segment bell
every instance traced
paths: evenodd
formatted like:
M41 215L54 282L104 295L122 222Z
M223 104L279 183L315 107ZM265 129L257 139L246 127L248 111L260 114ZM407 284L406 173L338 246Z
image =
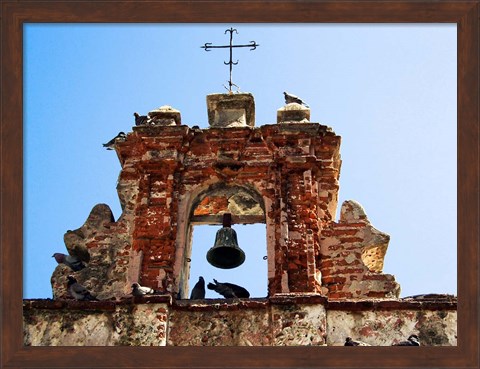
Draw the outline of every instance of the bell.
M214 245L207 253L206 257L208 262L215 267L225 269L231 269L240 266L245 260L245 254L238 244L236 232L231 227L231 214L226 213L223 217L223 227L217 231Z

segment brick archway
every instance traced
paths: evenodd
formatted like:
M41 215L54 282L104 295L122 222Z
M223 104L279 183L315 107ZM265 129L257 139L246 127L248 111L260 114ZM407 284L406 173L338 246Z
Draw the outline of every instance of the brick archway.
M234 224L247 224L266 223L265 208L265 201L258 191L251 185L232 183L228 184L224 182L217 182L207 186L202 186L195 191L192 190L193 196L189 197L187 203L179 204L179 208L187 214L188 221L179 225L177 238L176 257L176 262L174 267L175 285L178 298L187 298L189 289L188 283L190 272L190 258L192 250L193 225L209 225L222 224L222 217L224 213L230 213Z

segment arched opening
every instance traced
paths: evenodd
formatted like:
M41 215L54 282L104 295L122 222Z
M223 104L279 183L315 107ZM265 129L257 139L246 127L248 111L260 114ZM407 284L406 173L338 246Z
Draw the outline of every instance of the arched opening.
M213 279L222 282L232 283L246 288L249 292L251 297L267 297L268 281L267 241L265 218L265 207L263 199L256 190L248 186L242 186L238 185L228 186L222 183L217 183L200 193L192 199L185 241L184 260L179 279L179 298L188 300L193 287L201 276L205 279L206 293L205 298L224 298L220 294L207 288L208 283L213 283ZM209 263L206 257L207 253L214 244L217 231L221 229L223 216L227 213L231 214L233 228L237 234L238 244L245 254L245 262L240 266L230 269L217 268Z
M246 288L249 292L251 298L267 296L267 272L266 247L266 229L265 224L260 224L239 225L232 225L232 228L236 231L239 245L245 253L246 257L243 264L233 269L225 269L217 268L209 264L206 258L206 253L214 244L216 232L221 228L221 225L214 226L206 225L198 225L193 227L189 285L191 290L201 275L205 280L206 285L215 279L219 282L227 282L236 284ZM216 292L207 288L205 298L222 298L222 296Z

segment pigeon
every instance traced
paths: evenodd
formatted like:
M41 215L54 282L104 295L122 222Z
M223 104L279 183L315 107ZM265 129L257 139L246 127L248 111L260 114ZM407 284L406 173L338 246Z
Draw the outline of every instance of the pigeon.
M140 115L136 112L134 112L135 120L135 125L137 126L141 125L145 125L149 123L150 119L148 116L142 116Z
M88 290L83 286L77 282L77 281L73 276L69 275L67 284L67 289L69 293L74 299L82 301L99 301L95 298L97 297L92 296Z
M213 290L222 295L226 298L246 298L250 297L249 292L244 288L240 286L230 283L219 283L217 280L213 279L215 284L211 283L207 284L208 289Z
M303 100L298 97L294 95L292 95L286 92L283 92L285 97L285 103L288 104L293 103L297 103L303 105L308 108L309 106Z
M152 288L144 286L142 286L138 283L133 283L131 287L132 287L132 292L130 293L134 296L143 296L149 294L153 295L154 294L158 294L161 292L156 290L155 290Z
M58 264L63 264L69 267L74 271L79 271L85 268L86 266L82 261L74 256L61 253L55 253L51 256L54 257Z
M372 346L364 342L360 341L356 341L351 338L352 337L347 337L345 342L344 346Z
M396 344L392 344L392 346L420 346L419 338L417 335L413 334L411 335L410 335L406 341L402 341Z
M108 142L104 144L102 146L107 148L107 150L113 150L116 143L116 140L119 139L125 140L126 138L126 134L123 132L119 132L117 136L116 136Z
M204 299L206 291L205 290L205 281L203 277L201 276L200 276L198 281L193 288L191 292L190 299Z

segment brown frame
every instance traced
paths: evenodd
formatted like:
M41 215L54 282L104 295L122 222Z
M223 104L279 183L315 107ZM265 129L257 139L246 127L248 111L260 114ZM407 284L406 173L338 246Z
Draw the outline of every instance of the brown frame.
M1 6L1 157L1 230L1 366L7 368L46 367L50 368L67 367L125 367L190 368L273 367L284 368L313 367L475 367L479 367L479 177L479 0L420 0L348 1L296 0L265 1L245 0L240 1L210 0L145 1L137 0L113 1L57 1L3 0ZM458 347L421 347L406 355L403 348L367 347L349 350L347 356L343 347L193 347L24 347L22 325L22 205L23 158L22 95L22 25L26 22L105 22L112 23L159 22L284 23L389 23L457 23L458 41L458 113L457 150L458 170L457 174L458 270Z

